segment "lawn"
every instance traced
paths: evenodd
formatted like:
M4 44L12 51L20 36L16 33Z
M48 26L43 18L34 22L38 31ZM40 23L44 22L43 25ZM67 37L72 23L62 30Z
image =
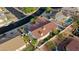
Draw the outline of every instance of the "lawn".
M29 43L26 47L26 48L23 49L23 51L33 51L34 49ZM37 42L36 38L35 40L34 38L31 43L33 43L31 44L35 46Z
M23 12L27 14L28 13L32 13L38 9L35 7L24 7L22 10Z
M37 42L37 39L32 39L31 43L33 43L31 44L35 46Z

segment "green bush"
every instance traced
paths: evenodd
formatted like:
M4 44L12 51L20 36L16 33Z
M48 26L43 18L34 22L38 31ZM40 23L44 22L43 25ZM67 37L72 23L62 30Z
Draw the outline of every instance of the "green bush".
M35 46L37 42L37 41L38 40L33 38L31 43L33 43L31 44Z

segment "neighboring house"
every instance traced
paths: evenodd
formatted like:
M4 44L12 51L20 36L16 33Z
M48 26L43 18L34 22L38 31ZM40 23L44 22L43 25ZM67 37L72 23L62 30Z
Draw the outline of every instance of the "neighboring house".
M0 27L5 26L6 26L8 20L6 16L5 16L3 12L0 12Z
M60 9L55 9L51 8L51 11L47 13L45 12L41 15L45 17L48 19L48 20L52 18L55 18L56 13L59 12Z
M32 31L40 27L45 25L46 24L50 22L46 20L48 19L42 16L40 16L36 18L35 21L37 23L33 24L31 22L26 25L27 29L30 31Z
M66 50L69 51L79 51L79 38L77 37L72 38L72 41L66 46Z
M62 10L63 14L66 16L70 16L77 15L78 11L79 12L78 8L74 7L65 7L67 8L63 7Z
M0 27L9 25L11 23L15 21L16 21L17 18L12 14L4 8L0 8Z
M73 23L73 19L69 17L65 20L64 25L66 27L71 24Z
M74 20L70 17L72 16L68 16L68 17L63 14L61 10L60 12L57 13L55 17L55 22L65 27L66 27L72 23L73 21Z
M45 17L48 19L50 19L51 18L53 14L52 13L52 8L51 11L47 13L46 11L41 15Z
M60 12L58 12L55 16L55 18L56 22L62 25L67 17L64 15L63 14L61 10Z

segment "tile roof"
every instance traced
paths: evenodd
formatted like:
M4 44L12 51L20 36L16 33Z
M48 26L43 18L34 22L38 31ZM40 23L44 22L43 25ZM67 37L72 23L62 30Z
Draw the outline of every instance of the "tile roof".
M33 31L32 30L32 35L36 37L37 39L44 36L49 32L53 30L58 26L56 25L53 21L49 23Z
M28 30L32 31L50 22L48 21L47 21L45 17L43 17L39 16L36 20L36 23L35 24L31 24L31 22L28 26L27 24Z
M75 38L66 46L66 50L71 51L79 51L79 37L77 41L77 38Z

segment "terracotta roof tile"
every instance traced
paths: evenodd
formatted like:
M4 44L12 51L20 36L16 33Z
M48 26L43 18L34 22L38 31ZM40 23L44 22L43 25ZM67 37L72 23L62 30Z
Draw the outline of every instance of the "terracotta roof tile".
M79 51L79 41L77 39L73 39L66 47L66 50L71 51Z
M54 22L51 22L47 24L33 31L32 30L32 35L36 37L37 39L44 36L49 32L55 29L57 26Z

